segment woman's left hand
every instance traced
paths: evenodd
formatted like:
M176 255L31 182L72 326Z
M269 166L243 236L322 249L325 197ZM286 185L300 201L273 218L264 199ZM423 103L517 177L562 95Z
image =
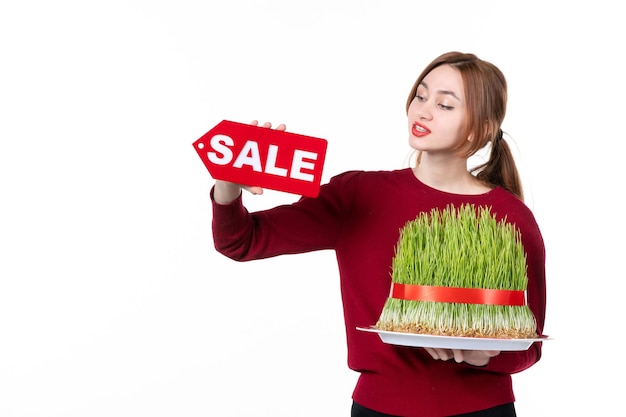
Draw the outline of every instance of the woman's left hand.
M452 349L430 348L423 348L429 353L433 359L446 361L452 359L453 359L458 363L465 362L474 366L484 366L488 364L491 358L500 354L500 351L490 350L468 350Z

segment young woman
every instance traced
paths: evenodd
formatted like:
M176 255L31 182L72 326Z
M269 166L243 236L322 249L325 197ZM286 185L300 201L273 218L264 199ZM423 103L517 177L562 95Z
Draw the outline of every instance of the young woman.
M498 68L472 54L452 52L441 55L426 67L411 89L407 102L409 144L418 154L415 167L388 171L350 171L336 176L322 186L318 198L302 198L295 203L249 214L242 203L241 188L260 195L262 189L217 181L211 192L213 203L213 236L216 250L232 259L243 261L317 250L335 250L339 269L347 339L349 367L360 374L353 396L352 417L379 416L431 417L460 415L467 416L515 416L511 374L526 370L541 358L541 343L536 343L524 351L478 351L404 347L382 343L375 333L358 331L356 327L367 327L377 322L389 293L391 263L401 228L419 214L451 205L471 204L490 207L497 219L511 223L520 231L527 258L527 302L537 321L537 333L542 335L545 312L545 259L543 239L532 213L524 203L521 184L510 149L502 135L501 125L506 113L507 87L505 78ZM491 147L489 160L483 165L468 171L468 158L487 145Z

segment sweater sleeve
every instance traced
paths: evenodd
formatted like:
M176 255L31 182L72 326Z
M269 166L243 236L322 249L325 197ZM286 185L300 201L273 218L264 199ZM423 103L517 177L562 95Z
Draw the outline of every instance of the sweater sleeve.
M356 173L352 172L333 177L329 183L322 186L319 195L314 198L304 197L292 204L278 206L271 209L251 213L244 207L241 195L228 205L219 205L213 198L214 187L211 191L211 196L213 213L212 226L214 245L218 252L236 261L246 261L272 257L285 254L303 253L318 250L333 249L340 233L344 218L349 215L351 209L350 186Z

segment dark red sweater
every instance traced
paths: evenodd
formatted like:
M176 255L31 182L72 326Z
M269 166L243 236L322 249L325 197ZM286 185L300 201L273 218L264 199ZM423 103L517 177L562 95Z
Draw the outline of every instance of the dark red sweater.
M538 322L538 332L542 334L545 314L545 263L544 242L533 215L524 203L502 188L496 188L483 195L457 195L436 190L420 182L408 168L403 170L370 172L352 171L336 176L327 184L323 185L317 198L303 198L295 203L249 214L240 198L228 205L213 204L213 236L216 249L225 256L241 261L326 249L335 250L339 269L347 339L349 368L361 373L352 398L363 406L388 414L409 417L439 417L475 411L514 401L511 374L522 371L537 362L541 355L541 343L534 344L526 351L501 353L483 367L434 360L421 348L401 347L384 344L375 333L358 331L356 327L367 327L376 323L389 294L391 281L391 264L400 229L420 213L451 204L469 203L478 206L490 206L497 218L515 224L522 234L522 242L527 253L528 275L527 301Z

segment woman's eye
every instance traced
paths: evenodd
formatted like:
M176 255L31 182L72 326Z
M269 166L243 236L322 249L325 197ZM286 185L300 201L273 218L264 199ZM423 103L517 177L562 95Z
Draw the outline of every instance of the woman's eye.
M421 102L425 101L425 98L422 96L418 94L417 96L416 94L416 99Z
M439 104L439 107L444 110L451 110L455 107L445 105L443 104Z

